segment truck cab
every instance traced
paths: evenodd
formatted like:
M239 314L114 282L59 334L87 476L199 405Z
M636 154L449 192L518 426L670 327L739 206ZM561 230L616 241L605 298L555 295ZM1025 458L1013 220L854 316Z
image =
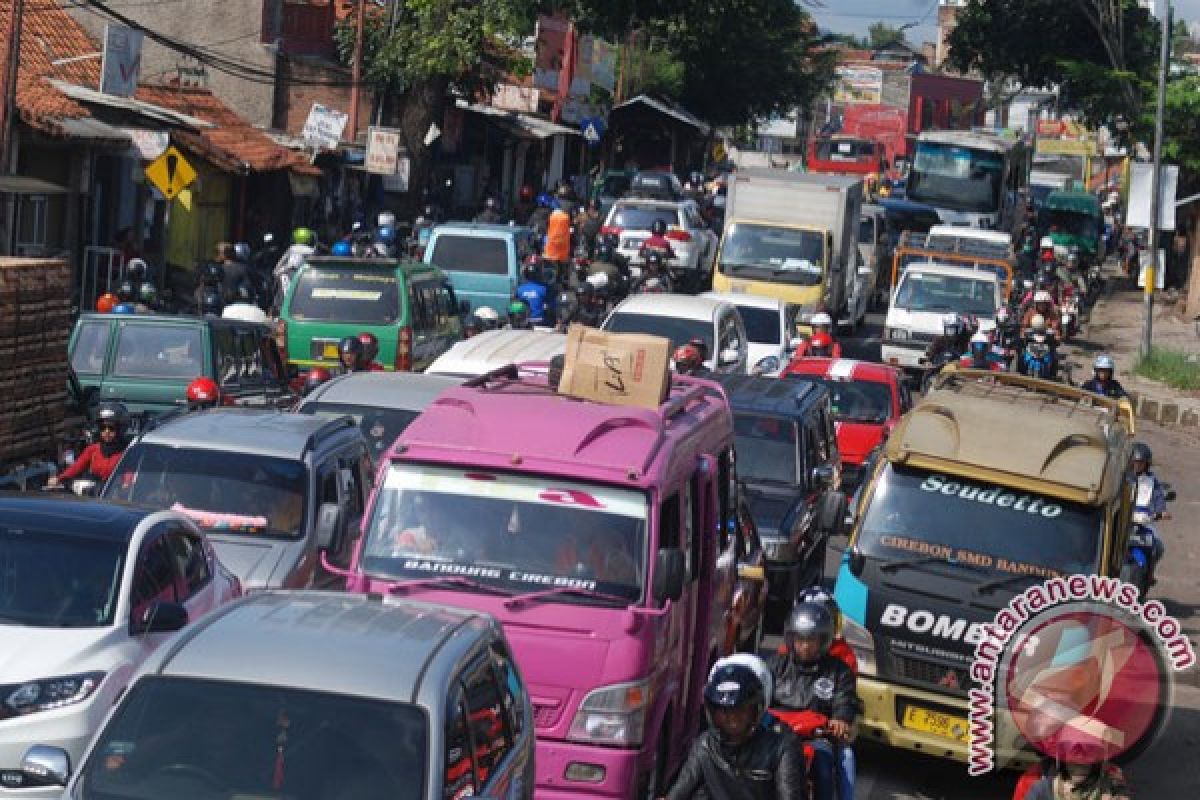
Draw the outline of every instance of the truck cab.
M897 425L867 478L855 509L855 524L835 583L835 596L844 615L843 636L855 651L860 669L857 689L865 704L863 736L896 747L965 762L968 754L968 699L977 645L984 637L984 629L1015 596L1043 580L1075 575L1120 576L1133 508L1132 486L1126 479L1132 445L1128 412L1115 400L1093 396L1073 387L1007 374L960 369L940 375L925 398ZM996 723L996 756L1008 766L1035 758L1013 726Z
M349 591L385 593L488 612L502 624L530 690L537 743L537 795L546 798L661 796L703 721L702 689L709 667L726 647L738 563L732 538L718 534L737 526L733 420L727 400L717 384L685 376L672 377L665 403L654 409L610 405L560 396L542 372L510 365L446 391L404 431L382 464L347 580Z

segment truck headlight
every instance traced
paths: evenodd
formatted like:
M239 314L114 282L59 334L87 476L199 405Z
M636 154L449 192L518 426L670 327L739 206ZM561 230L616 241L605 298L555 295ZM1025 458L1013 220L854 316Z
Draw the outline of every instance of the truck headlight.
M102 671L85 673L30 681L24 683L0 687L0 696L4 705L15 717L64 707L82 702L88 698L100 684L105 675Z
M641 745L644 737L646 717L652 698L649 680L598 688L588 693L575 715L568 734L568 739L576 742L637 747Z
M873 636L867 629L852 619L843 614L842 621L842 636L853 651L858 663L859 674L872 677L878 674Z

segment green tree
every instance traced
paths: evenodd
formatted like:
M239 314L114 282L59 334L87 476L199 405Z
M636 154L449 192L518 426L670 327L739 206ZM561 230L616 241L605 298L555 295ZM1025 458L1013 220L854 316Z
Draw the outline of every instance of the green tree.
M892 26L881 21L868 26L868 45L870 49L876 50L899 44L907 44L903 31L900 27Z

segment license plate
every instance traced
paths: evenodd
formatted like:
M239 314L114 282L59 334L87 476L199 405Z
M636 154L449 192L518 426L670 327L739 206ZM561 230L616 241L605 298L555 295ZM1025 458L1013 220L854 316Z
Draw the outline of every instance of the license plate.
M639 249L640 247L641 241L636 239L624 239L621 245L622 249Z
M323 358L336 360L338 357L338 344L334 343L325 343L323 350Z
M919 731L966 744L968 740L968 725L966 719L914 706L909 706L905 710L902 722L902 726L906 728Z

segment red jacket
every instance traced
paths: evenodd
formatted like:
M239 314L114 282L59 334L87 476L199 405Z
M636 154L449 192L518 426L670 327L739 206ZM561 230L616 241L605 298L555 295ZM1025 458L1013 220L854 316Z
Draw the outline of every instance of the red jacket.
M59 474L59 481L73 480L89 473L101 480L107 480L115 470L123 452L119 450L109 457L104 456L99 443L94 443L85 448L76 461Z

